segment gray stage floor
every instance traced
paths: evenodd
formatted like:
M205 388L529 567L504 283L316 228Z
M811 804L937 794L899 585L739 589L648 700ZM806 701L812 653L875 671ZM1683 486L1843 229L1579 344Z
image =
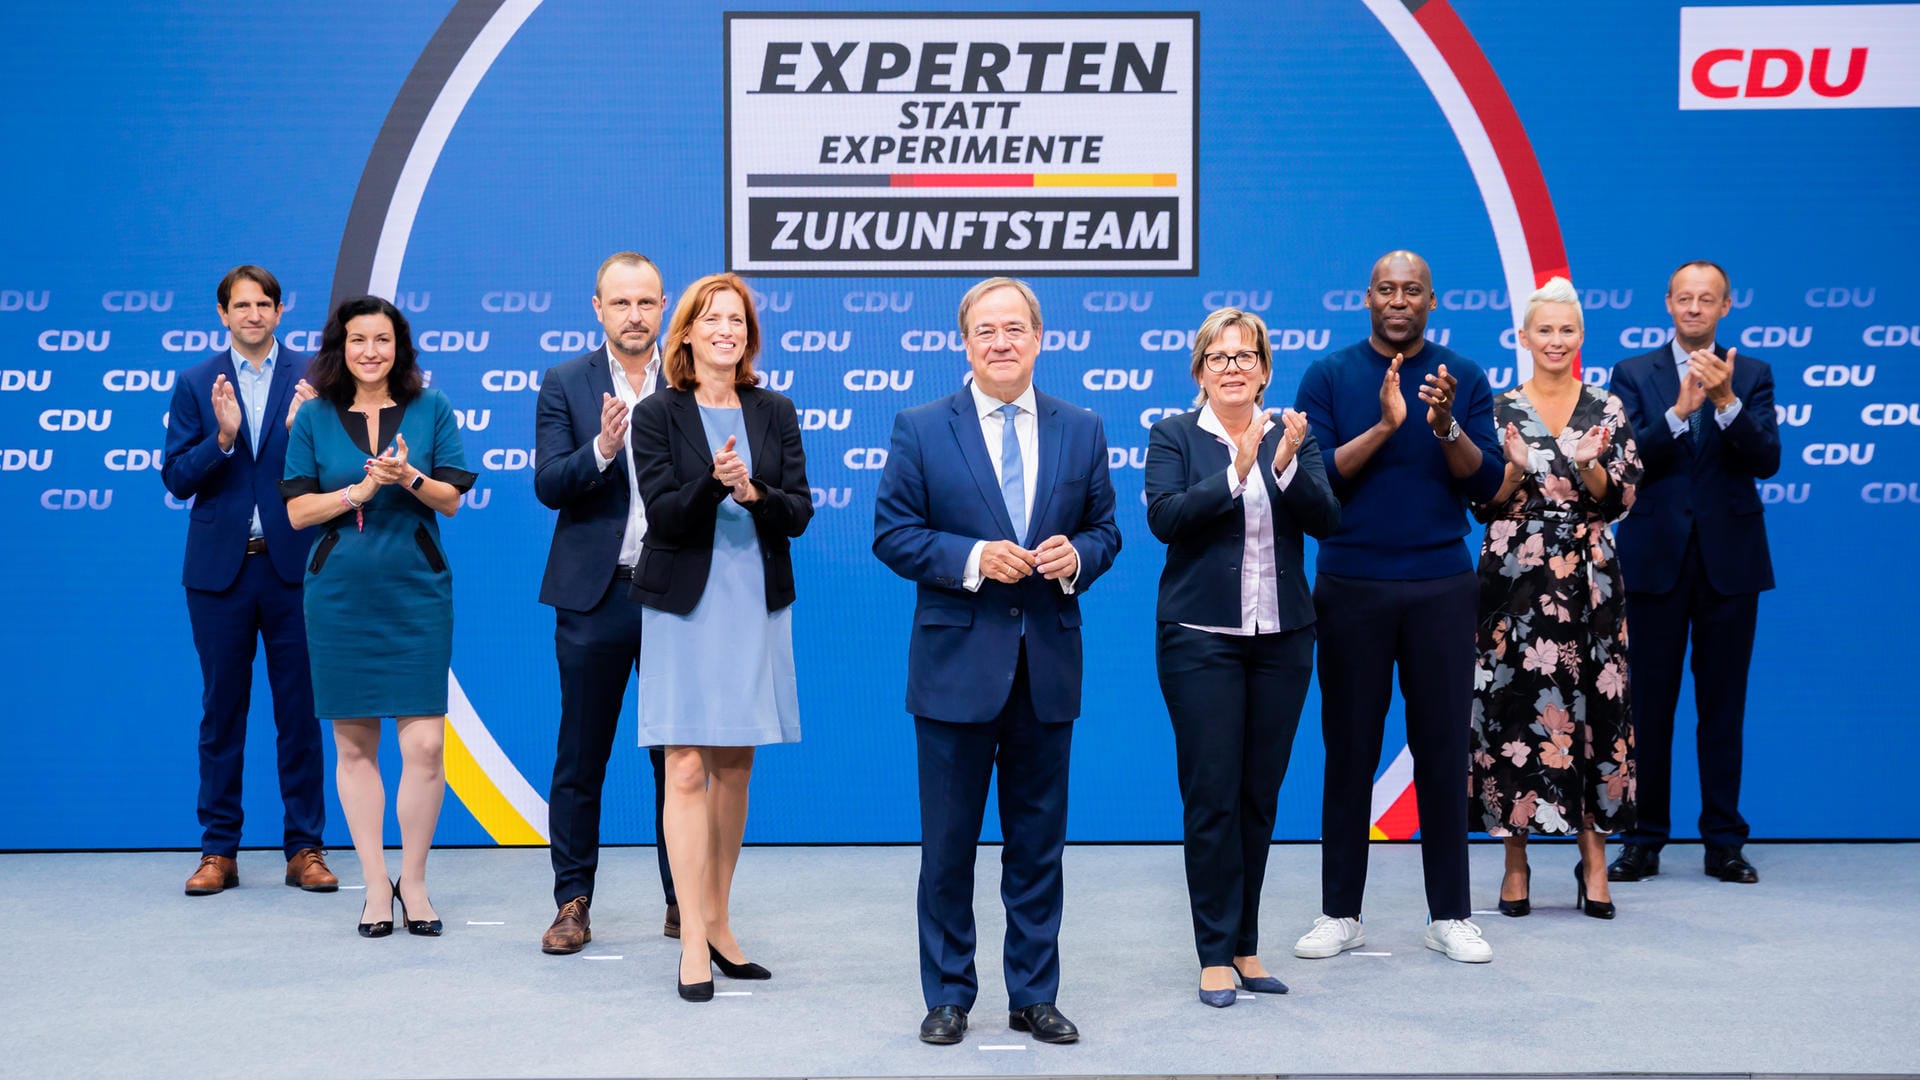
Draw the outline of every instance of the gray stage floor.
M1698 847L1670 847L1663 877L1614 889L1622 915L1608 924L1573 911L1570 846L1536 847L1534 915L1478 917L1497 953L1492 965L1463 966L1424 949L1417 848L1375 845L1365 954L1301 962L1289 950L1317 910L1318 847L1276 848L1263 913L1266 960L1294 991L1216 1011L1200 1005L1178 847L1070 847L1060 1005L1084 1033L1078 1046L1042 1046L1007 1029L999 973L998 848L984 848L979 877L982 992L966 1042L949 1048L919 1044L912 848L748 849L740 865L735 923L752 956L775 971L771 983L717 985L750 993L695 1006L674 995L676 943L663 938L652 848L608 851L595 910L595 941L579 957L544 956L536 942L552 914L545 849L439 851L431 879L447 936L366 941L354 934L361 893L307 894L281 886L277 852L243 852L241 889L205 899L181 895L191 854L5 855L0 868L0 1074L11 1076L737 1076L1739 1073L1899 1073L1920 1071L1920 850L1913 846L1750 846L1763 883L1736 887L1700 875ZM1492 907L1500 851L1474 847L1476 903ZM352 852L337 851L335 868L353 875Z

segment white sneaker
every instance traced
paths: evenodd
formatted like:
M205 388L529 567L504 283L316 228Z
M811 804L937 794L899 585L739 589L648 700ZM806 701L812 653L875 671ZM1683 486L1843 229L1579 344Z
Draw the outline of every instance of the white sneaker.
M1347 950L1359 947L1365 943L1364 929L1359 919L1331 917L1323 914L1317 917L1312 929L1297 941L1293 953L1300 958L1313 959L1334 957Z
M1444 953L1449 959L1467 963L1486 963L1492 959L1491 947L1483 938L1477 925L1468 920L1438 920L1430 922L1425 932L1424 943L1427 948Z

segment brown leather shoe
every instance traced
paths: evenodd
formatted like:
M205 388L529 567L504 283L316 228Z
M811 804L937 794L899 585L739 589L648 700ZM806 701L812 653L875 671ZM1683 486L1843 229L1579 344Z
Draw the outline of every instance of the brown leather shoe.
M194 896L215 894L239 884L235 859L231 857L207 854L201 857L199 867L185 883L185 894Z
M326 865L323 852L319 849L310 847L298 850L288 862L284 881L287 886L295 886L305 891L320 892L332 892L338 890L338 879Z
M562 955L577 953L591 940L589 913L589 900L583 896L569 901L560 908L553 922L540 940L543 953Z
M677 903L669 903L667 906L663 931L663 935L668 938L679 939L681 935L680 913Z

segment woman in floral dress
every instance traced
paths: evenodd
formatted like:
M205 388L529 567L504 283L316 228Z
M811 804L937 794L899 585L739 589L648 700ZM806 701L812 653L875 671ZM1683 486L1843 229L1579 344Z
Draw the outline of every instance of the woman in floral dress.
M1499 908L1516 917L1529 912L1528 834L1577 835L1581 860L1575 869L1577 903L1589 916L1613 918L1603 854L1607 834L1627 828L1633 821L1634 785L1628 703L1624 593L1610 524L1630 509L1641 468L1622 402L1601 388L1584 385L1571 369L1584 335L1578 295L1565 279L1554 278L1527 301L1522 339L1533 355L1533 377L1495 401L1495 421L1507 453L1506 477L1497 495L1476 514L1488 523L1479 568L1481 595L1469 795L1469 817L1490 834L1505 838L1506 858Z

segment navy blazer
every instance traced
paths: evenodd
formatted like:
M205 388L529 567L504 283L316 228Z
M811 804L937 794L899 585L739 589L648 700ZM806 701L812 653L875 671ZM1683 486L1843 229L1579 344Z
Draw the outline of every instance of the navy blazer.
M187 588L223 591L236 581L243 561L254 510L258 509L271 563L284 583L301 584L314 530L294 530L279 489L288 442L286 418L296 384L304 377L311 357L279 345L279 349L261 424L260 446L253 447L244 417L231 454L221 453L210 395L217 375L225 374L235 384L233 353L226 349L178 374L167 421L162 479L167 490L180 500L192 498L182 580Z
M1724 431L1712 417L1712 402L1706 402L1701 446L1690 438L1674 439L1664 414L1678 398L1680 376L1670 347L1665 347L1620 361L1612 370L1611 390L1621 398L1635 433L1644 470L1630 513L1617 525L1618 549L1625 586L1630 592L1665 593L1676 585L1690 531L1697 529L1709 583L1721 594L1755 593L1775 587L1761 501L1754 484L1777 473L1781 454L1770 365L1744 354L1735 354L1732 388L1742 409ZM1727 351L1716 344L1714 353L1724 359Z
M712 476L713 458L693 392L662 386L635 408L629 436L639 474L638 483L648 514L648 527L631 593L640 603L672 614L689 615L699 602L709 575L718 508L733 490ZM762 551L767 611L781 610L796 599L789 540L802 534L814 513L797 413L791 400L774 391L742 386L738 391L752 464L751 478L761 497L748 506Z
M1151 428L1145 470L1148 524L1154 535L1169 546L1160 581L1156 617L1159 621L1207 626L1240 626L1243 618L1242 565L1246 555L1244 496L1231 496L1226 473L1235 452L1199 426L1201 409L1161 419ZM1272 510L1280 626L1289 631L1314 623L1316 615L1304 566L1302 533L1323 539L1338 528L1341 506L1329 483L1318 444L1310 432L1296 451L1295 474L1285 490L1280 490L1271 466L1285 427L1277 423L1263 436L1249 481L1264 482Z
M608 350L603 347L552 367L543 376L537 402L535 492L540 502L558 511L538 601L570 611L587 612L600 602L613 578L624 537L630 504L625 452L617 453L604 473L598 469L593 444L600 431L603 395L614 393Z
M1103 425L1097 414L1036 391L1037 477L1028 537L1015 537L984 440L970 387L946 398L898 413L876 499L874 552L891 570L918 585L909 649L906 709L914 715L949 722L992 722L1008 700L1023 636L1032 704L1040 722L1068 722L1080 714L1082 669L1080 596L1111 566L1121 547ZM975 593L962 587L966 562L977 540L1010 539L1032 548L1052 535L1063 535L1074 545L1080 564L1073 595L1036 573L1013 585L986 579Z

